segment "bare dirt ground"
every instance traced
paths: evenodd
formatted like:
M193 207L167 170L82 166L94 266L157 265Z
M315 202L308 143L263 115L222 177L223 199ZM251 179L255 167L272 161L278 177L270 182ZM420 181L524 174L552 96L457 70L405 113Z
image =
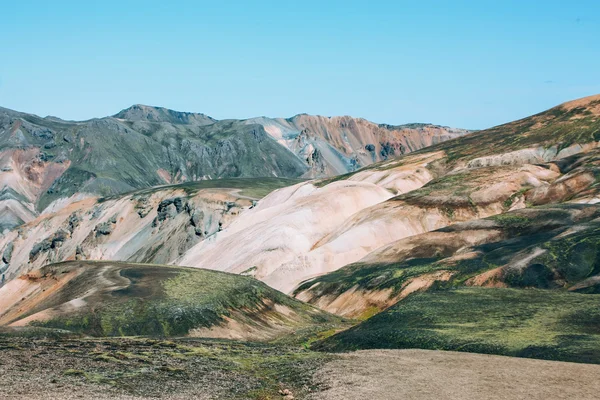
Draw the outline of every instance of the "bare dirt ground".
M600 365L581 364L466 353L422 350L369 350L345 354L322 367L316 374L315 379L326 389L311 396L310 400L395 399L419 400L432 399L473 399L482 400L511 399L545 400L552 399L598 399L600 395Z
M295 400L409 399L471 399L484 400L507 399L597 399L600 392L600 365L579 364L464 353L420 350L373 350L331 355L277 345L244 343L231 341L185 340L166 341L140 338L61 340L0 339L0 399L20 400L125 399L129 400L154 399L221 399L290 400L280 393L291 392Z

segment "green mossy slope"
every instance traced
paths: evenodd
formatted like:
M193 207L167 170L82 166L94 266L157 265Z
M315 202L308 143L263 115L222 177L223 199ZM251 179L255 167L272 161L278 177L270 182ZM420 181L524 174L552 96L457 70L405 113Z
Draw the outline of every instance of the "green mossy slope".
M548 290L526 289L469 288L459 288L414 294L385 311L346 331L337 334L314 345L318 350L337 351L382 348L415 348L462 351L577 362L600 363L600 296Z
M185 336L195 329L219 327L223 329L235 329L237 333L256 330L259 338L273 337L322 324L328 329L341 320L289 297L252 278L220 272L180 267L112 262L69 262L44 267L32 281L32 285L40 284L41 290L29 294L32 306L10 322L14 322L33 315L30 325L38 327L59 329L94 336ZM60 276L76 275L63 285ZM78 304L75 308L69 305Z

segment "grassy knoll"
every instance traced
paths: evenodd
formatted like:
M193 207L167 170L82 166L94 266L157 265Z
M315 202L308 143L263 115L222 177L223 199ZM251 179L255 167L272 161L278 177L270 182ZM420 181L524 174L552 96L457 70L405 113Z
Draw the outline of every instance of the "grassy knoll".
M600 311L598 307L600 296L551 290L494 288L459 288L415 294L353 328L330 337L314 346L321 350L338 351L377 348L414 348L452 350L578 362L600 363Z

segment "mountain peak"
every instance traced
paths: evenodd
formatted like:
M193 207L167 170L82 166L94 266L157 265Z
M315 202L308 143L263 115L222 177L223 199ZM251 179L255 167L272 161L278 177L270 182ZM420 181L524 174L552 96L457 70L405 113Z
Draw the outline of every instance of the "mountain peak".
M209 125L217 121L211 117L201 113L182 112L176 111L162 107L151 106L139 104L135 104L130 107L123 110L113 116L115 118L133 121L162 122L177 124Z

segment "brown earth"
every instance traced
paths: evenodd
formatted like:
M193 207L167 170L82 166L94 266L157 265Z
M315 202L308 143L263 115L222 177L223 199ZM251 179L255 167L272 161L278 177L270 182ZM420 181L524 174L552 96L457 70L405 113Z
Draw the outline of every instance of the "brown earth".
M423 350L370 350L345 354L324 366L315 376L318 382L329 388L308 397L313 400L324 399L330 400L397 399L417 400L432 399L482 400L511 399L545 400L556 399L597 399L600 391L600 383L597 378L600 371L600 365L593 365L515 358L499 356Z
M326 400L399 399L419 400L432 399L474 399L481 400L514 399L548 400L559 399L596 399L600 388L597 378L600 366L466 353L419 350L370 350L332 356L315 354L316 359L308 354L309 362L290 362L300 355L289 349L268 345L260 347L233 342L185 341L165 341L145 339L96 340L48 340L0 339L0 399L61 400L84 399L284 399L280 392L292 392L295 399ZM271 357L280 357L291 365L290 370L259 363ZM255 364L245 364L250 360L257 360ZM263 375L267 367L270 374Z

